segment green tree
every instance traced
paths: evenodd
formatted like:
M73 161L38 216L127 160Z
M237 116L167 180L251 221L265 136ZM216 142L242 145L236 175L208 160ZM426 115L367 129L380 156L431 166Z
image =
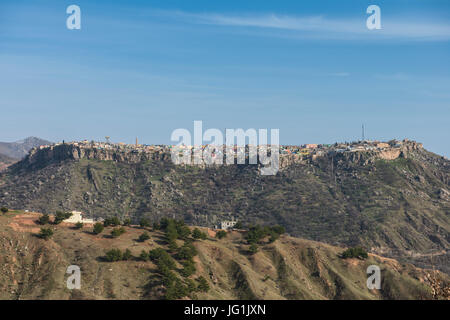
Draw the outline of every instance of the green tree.
M195 263L191 258L182 262L183 268L180 272L184 277L188 277L195 273L196 269Z
M256 243L252 243L249 248L249 252L252 254L253 254L257 253L258 249L258 245Z
M198 278L197 277L198 287L197 285L197 290L201 292L205 292L209 291L210 288L208 283L206 279L202 276Z
M125 229L124 227L119 227L121 228L114 228L111 232L111 236L114 238L116 238L120 236L127 231Z
M107 250L105 257L106 261L110 262L114 262L117 261L122 260L122 253L120 249L112 249L108 251Z
M106 218L104 221L104 225L105 227L112 226L117 226L121 225L121 223L120 219L116 216L114 217Z
M43 214L43 215L39 217L38 222L39 224L44 225L49 224L50 220L50 218L48 214Z
M176 265L175 261L174 260L164 249L160 248L157 248L150 251L149 254L150 259L155 262L158 266L164 266L171 270L175 269Z
M207 237L206 233L203 232L197 228L195 228L192 233L192 237L195 239L199 239L203 240L207 239Z
M41 228L40 230L39 237L46 240L50 239L53 236L54 232L51 228Z
M64 221L72 216L72 213L68 212L66 212L56 211L54 219L53 224L57 225Z
M170 252L176 252L178 248L178 246L175 239L170 239L168 242L168 248Z
M93 233L96 234L101 234L99 233L103 232L104 228L103 224L99 222L98 222L94 224Z
M227 236L227 232L224 230L219 230L216 234L216 238L221 239L226 237Z
M350 248L344 251L341 255L342 258L344 259L351 258L355 258L364 259L368 258L368 254L366 250L360 247L356 247L354 248Z
M122 260L126 261L131 259L132 258L132 254L130 250L128 249L126 249L122 255Z

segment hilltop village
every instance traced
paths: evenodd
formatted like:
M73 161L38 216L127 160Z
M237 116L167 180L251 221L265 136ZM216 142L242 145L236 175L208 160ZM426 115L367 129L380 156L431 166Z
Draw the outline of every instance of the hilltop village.
M387 142L373 141L365 141L325 144L282 145L279 147L280 163L285 162L290 159L299 161L306 160L314 160L319 157L366 152L369 152L383 159L392 160L397 158L406 151L418 150L423 148L422 144L406 139L402 141L392 140ZM30 151L30 155L36 154L39 150L52 151L64 146L77 150L80 155L75 158L81 158L86 154L107 154L111 153L125 155L134 155L134 158L162 158L169 159L174 145L157 145L133 144L102 142L84 140L77 142L61 142L50 145L43 145ZM248 161L248 155L251 145L244 146L232 146L231 148L236 156L240 154L244 154ZM198 147L194 146L181 145L177 146L181 152L188 150L194 155L194 150ZM218 151L212 152L213 157L218 157L223 156L222 150L225 150L225 145ZM106 157L104 160L121 160L118 158ZM206 145L201 145L202 150L214 146ZM260 146L254 149L259 150ZM269 151L271 146L267 146Z

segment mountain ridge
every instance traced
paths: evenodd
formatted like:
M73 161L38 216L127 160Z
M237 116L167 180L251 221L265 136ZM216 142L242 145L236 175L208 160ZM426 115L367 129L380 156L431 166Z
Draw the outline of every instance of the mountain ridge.
M51 142L40 138L34 137L28 137L19 141L11 142L0 142L0 153L10 158L17 159L21 159L27 155L30 150L38 146L51 144Z
M0 176L0 205L49 213L59 210L82 210L93 217L117 216L130 218L135 222L144 217L157 220L164 216L175 216L189 223L211 227L223 220L235 218L247 223L282 224L292 235L336 245L363 245L372 252L410 261L425 267L432 266L426 257L433 253L445 252L437 256L437 266L449 273L449 264L450 162L445 158L427 151L417 143L408 140L402 146L380 150L331 152L318 156L298 157L294 155L280 155L281 168L276 176L259 176L258 166L246 165L214 166L176 166L170 160L170 154L162 152L146 154L138 152L118 152L86 147L80 149L65 145L47 147L42 150L34 150L23 160L11 167Z

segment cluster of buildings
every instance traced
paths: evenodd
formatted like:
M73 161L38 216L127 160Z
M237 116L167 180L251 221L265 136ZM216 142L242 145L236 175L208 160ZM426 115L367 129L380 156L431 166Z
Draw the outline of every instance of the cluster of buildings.
M364 141L328 144L279 145L279 151L280 157L289 156L294 156L305 159L321 156L331 153L342 153L351 152L372 151L399 150L406 144L411 142L406 139L402 141L394 140L386 142L364 140ZM175 145L148 145L135 143L135 144L100 142L84 140L82 141L67 143L63 141L50 146L46 145L41 146L37 149L44 149L50 147L54 147L65 144L87 149L110 150L125 153L145 153L150 154L154 153L163 154L170 154ZM243 155L247 158L252 145L240 146L224 146L212 152L212 157L224 157L223 151L228 150L232 151L237 155ZM179 153L186 152L188 149L194 156L194 151L199 149L204 150L210 147L212 151L215 146L207 145L198 146L186 145L181 145L177 146ZM258 155L258 151L261 146L257 146L254 149ZM270 145L268 145L266 149L270 151Z

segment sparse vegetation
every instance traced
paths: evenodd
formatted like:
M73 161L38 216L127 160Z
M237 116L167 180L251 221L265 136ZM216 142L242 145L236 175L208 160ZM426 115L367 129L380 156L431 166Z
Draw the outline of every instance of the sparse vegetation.
M116 238L120 236L126 232L126 229L124 227L120 227L118 228L114 228L111 232L111 236L114 238Z
M50 216L48 214L44 214L40 216L38 220L38 223L42 225L45 225L50 223Z
M150 237L148 233L146 232L145 232L141 234L138 239L139 242L144 242L150 239Z
M123 252L122 256L122 260L126 261L131 259L132 258L132 254L130 250L128 249L127 249Z
M281 226L277 225L273 226L267 226L263 227L259 225L255 225L257 226L252 226L250 227L246 237L248 243L251 244L256 244L266 237L270 235L269 242L273 242L277 240L281 234L285 233L285 228Z
M236 299L397 299L432 299L431 282L435 276L407 264L393 264L375 256L370 258L370 264L378 264L383 271L382 291L373 292L367 289L364 277L368 263L348 263L336 257L343 249L327 245L320 245L316 242L287 237L275 246L264 247L264 254L258 253L252 257L247 256L240 248L258 247L262 251L263 242L243 245L239 242L246 239L247 233L234 232L221 241L193 241L194 235L186 240L177 239L178 248L173 253L168 251L167 243L158 241L162 233L136 228L126 228L130 235L112 241L93 237L83 232L74 232L70 228L59 226L49 226L55 233L49 242L37 239L38 231L24 242L22 238L26 233L16 236L16 232L5 221L14 221L22 228L32 229L35 225L31 223L36 216L30 215L0 216L0 229L5 240L1 255L8 257L5 266L14 270L16 275L30 265L26 261L36 261L41 267L33 270L36 278L41 279L42 288L52 288L44 292L31 287L22 298L49 298L53 296L76 299L92 298L101 299L184 299L209 299L225 297ZM79 295L75 296L58 287L51 287L57 274L63 273L66 266L60 263L60 249L76 254L76 259L83 267L83 285ZM145 244L134 242L145 231L155 240L152 250ZM436 297L444 297L448 283L448 277L441 273L436 273L436 277L442 280L441 289ZM94 294L89 289L101 282L103 289ZM15 297L7 291L0 291L0 299ZM14 280L7 272L3 277L6 284ZM111 248L103 249L108 242L115 243ZM28 285L28 278L22 278L24 285ZM306 276L310 287L303 285ZM333 283L333 287L327 286L327 281ZM202 258L196 259L197 250ZM301 271L295 266L302 265ZM147 262L152 255L152 263Z
M253 254L257 253L258 249L258 245L256 243L252 243L249 247L249 251L252 255Z
M105 260L109 262L114 262L122 260L122 251L119 249L112 249L108 251L107 251L105 256Z
M50 239L53 235L54 233L53 229L49 228L41 228L38 236L43 239L46 240Z
M104 229L104 225L102 223L98 222L94 224L93 231L94 234L98 234L102 233Z
M206 233L201 231L200 229L196 228L195 228L192 233L192 237L197 240L205 240L207 239L207 235Z
M142 250L140 254L139 259L143 261L148 261L150 258L149 253L147 251L143 250Z
M219 239L222 239L226 237L227 236L227 232L224 230L220 230L216 233L215 237Z
M346 250L341 254L341 258L345 259L350 258L355 258L364 259L368 258L368 254L366 250L360 247L356 247L354 248L350 248Z
M198 291L203 292L208 292L210 289L210 287L206 279L202 276L197 279L198 285L197 287Z
M66 212L56 211L54 219L53 224L57 225L64 221L72 216L72 213L68 212Z
M120 219L116 216L114 217L106 218L104 221L104 225L105 227L112 226L117 226L121 225L121 223Z

